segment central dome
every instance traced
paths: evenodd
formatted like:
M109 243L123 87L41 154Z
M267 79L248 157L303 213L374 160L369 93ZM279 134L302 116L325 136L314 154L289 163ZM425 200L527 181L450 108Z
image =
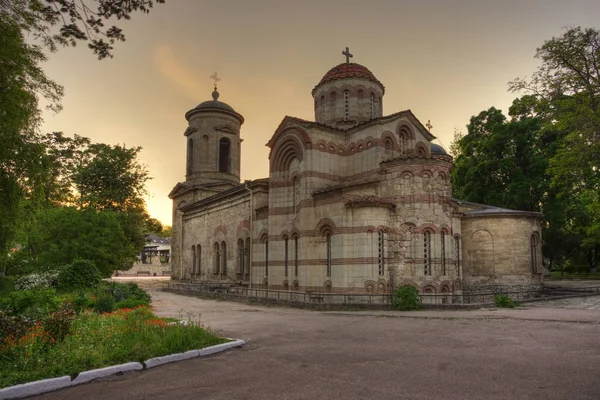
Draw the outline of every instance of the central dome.
M373 74L368 68L356 63L342 63L330 69L323 77L320 81L317 86L336 80L351 78L360 78L368 80L379 85L384 88L382 84Z

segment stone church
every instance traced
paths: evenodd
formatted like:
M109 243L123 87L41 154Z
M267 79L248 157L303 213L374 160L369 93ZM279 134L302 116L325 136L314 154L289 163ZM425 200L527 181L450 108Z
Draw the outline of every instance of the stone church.
M275 290L385 293L395 287L411 285L423 293L463 293L501 286L510 289L538 287L542 282L541 247L541 214L476 204L453 198L450 180L453 159L440 145L432 143L435 138L410 110L383 115L385 87L368 68L349 61L350 53L345 49L346 61L328 70L311 92L314 104L314 121L285 116L269 141L269 177L240 183L242 146L240 130L245 118L220 99L216 85L211 100L203 102L185 114L189 126L184 133L187 149L185 182L177 183L169 196L173 201L172 279L228 283Z

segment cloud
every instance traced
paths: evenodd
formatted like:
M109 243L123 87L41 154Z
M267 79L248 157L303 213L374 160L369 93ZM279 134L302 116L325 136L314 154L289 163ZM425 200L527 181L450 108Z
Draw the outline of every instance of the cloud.
M171 46L165 45L159 45L154 50L154 65L157 71L166 79L176 86L192 100L196 101L199 93L208 92L210 88L208 84L203 84L199 77L204 77L205 73L200 71L196 71L186 65L175 55Z

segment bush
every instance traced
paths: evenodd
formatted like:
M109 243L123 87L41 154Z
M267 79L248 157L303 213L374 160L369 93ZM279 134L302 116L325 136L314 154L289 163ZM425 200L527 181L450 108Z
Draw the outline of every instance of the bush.
M496 295L494 299L494 300L496 307L501 308L514 308L515 304L513 300L509 297L505 295Z
M27 275L23 276L14 281L14 285L15 289L23 291L24 290L47 289L47 288L56 287L58 282L59 271L50 271L46 272L34 273Z
M76 260L71 264L64 267L61 271L58 277L59 287L62 291L68 291L81 288L95 288L101 281L101 276L100 272L92 261L88 260Z
M51 314L46 318L42 322L44 330L48 335L48 339L54 342L62 341L71 331L71 326L72 322L76 316L76 312L73 306L68 302L64 302L61 306L59 310Z
M122 301L116 303L115 307L116 309L133 308L141 306L148 306L149 304L147 301L136 299L131 298L126 300Z
M419 295L417 289L412 286L404 286L397 289L394 293L393 302L393 306L398 310L403 311L416 310L421 308L421 303Z
M99 297L98 297L93 306L94 311L95 311L99 313L110 312L114 311L115 307L115 299L111 296L113 295L104 295Z
M4 310L0 310L0 343L4 342L6 338L13 337L18 337L22 336L30 329L35 325L35 321L31 319L24 316L17 316L11 315L8 311Z
M71 303L75 310L79 312L91 307L93 303L89 293L84 291L80 291L71 297Z
M129 292L129 298L146 301L148 303L152 302L151 301L151 296L144 290L140 288L137 284L133 283L129 283L125 284L127 285Z
M39 289L37 290L15 291L10 293L5 297L0 300L0 308L15 316L20 315L25 316L33 320L37 321L58 310L63 300L56 295L55 289Z

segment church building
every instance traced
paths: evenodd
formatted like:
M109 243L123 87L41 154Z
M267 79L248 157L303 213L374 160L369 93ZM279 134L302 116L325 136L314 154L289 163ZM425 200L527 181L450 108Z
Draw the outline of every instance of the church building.
M188 126L184 134L187 150L185 182L177 183L169 196L173 201L173 232L171 248L172 279L233 284L278 290L300 291L385 293L396 287L411 285L423 293L464 293L498 287L517 289L540 287L542 281L541 214L476 204L453 198L450 177L453 159L440 145L432 143L435 138L410 110L383 115L385 87L367 67L349 61L352 55L345 49L346 62L328 70L313 89L314 121L285 116L269 141L269 177L240 183L242 146L240 130L245 118L221 100L216 85L211 100L203 102L185 114Z

